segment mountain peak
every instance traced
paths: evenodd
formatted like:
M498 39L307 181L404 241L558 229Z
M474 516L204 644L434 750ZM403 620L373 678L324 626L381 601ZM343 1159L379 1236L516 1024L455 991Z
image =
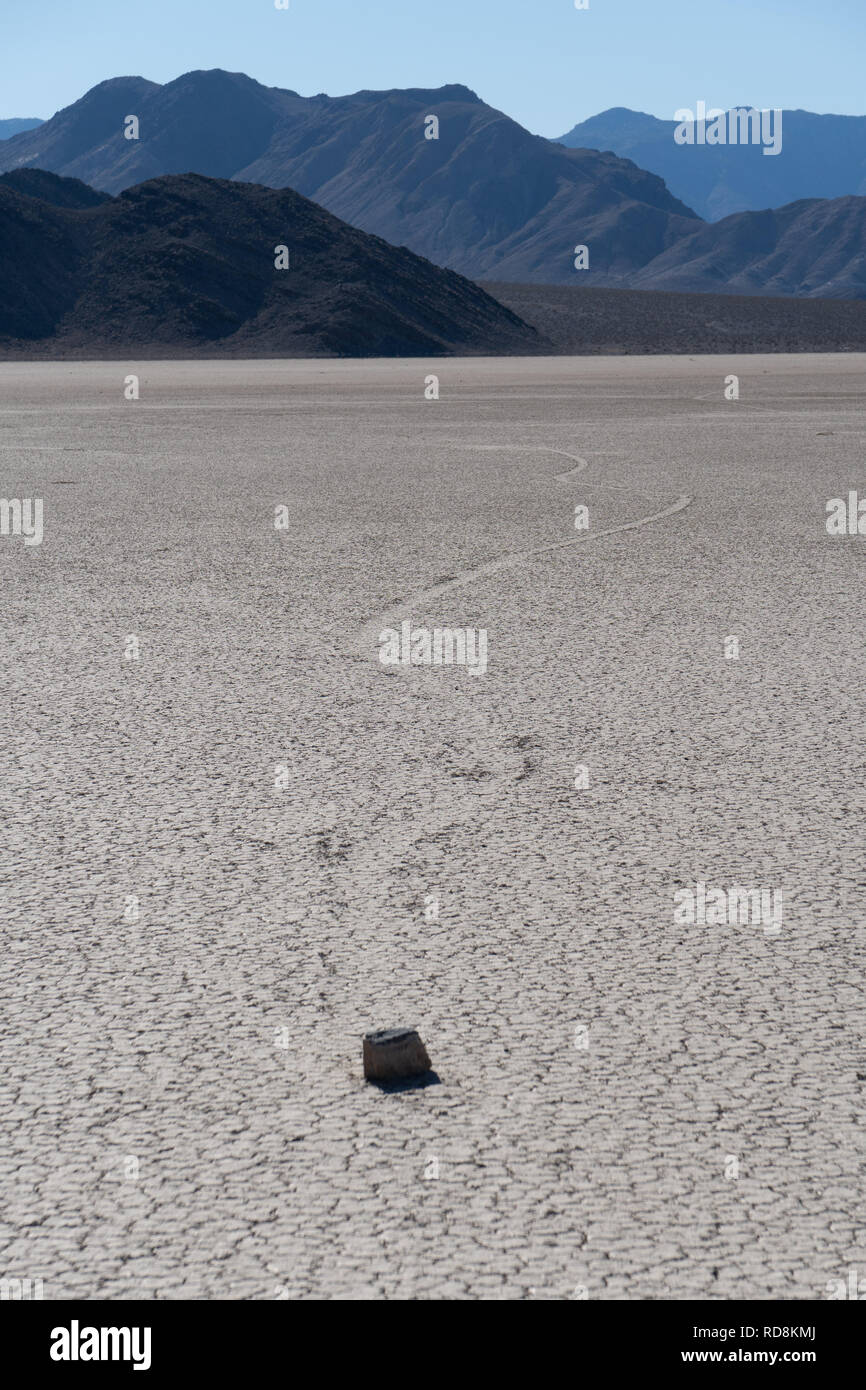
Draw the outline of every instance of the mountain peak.
M436 89L439 95L448 100L458 100L481 104L481 99L477 93L463 84L454 83L444 85L440 88Z
M79 101L84 101L102 94L112 94L119 91L125 91L135 86L143 90L157 90L161 85L139 75L125 75L104 80L88 90ZM69 107L61 109L68 110L79 103L72 103Z
M294 96L299 94L290 89L280 88L270 88L244 73L217 68L189 70L162 86L164 91L185 87L204 87L212 89L223 87L228 87L264 93L278 91L283 94Z

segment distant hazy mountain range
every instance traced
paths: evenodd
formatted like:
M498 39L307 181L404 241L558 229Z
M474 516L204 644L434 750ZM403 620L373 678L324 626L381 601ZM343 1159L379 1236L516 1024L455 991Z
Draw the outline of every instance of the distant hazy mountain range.
M37 118L32 119L26 118L11 118L9 119L0 119L0 140L4 140L21 132L33 129L42 124L41 120Z
M671 193L662 178L619 154L566 146L531 134L463 86L308 97L262 85L243 75L215 71L189 73L163 86L134 76L105 82L37 128L0 142L0 170L40 169L71 177L112 194L163 174L188 173L295 190L354 226L476 280L809 297L866 298L866 198L852 196L841 171L843 141L850 179L863 186L858 140L866 150L866 119L784 113L782 153L766 156L759 146L677 146L670 123L623 110L609 112L575 129L567 139L637 142L646 136L677 175L691 170L704 199L717 204L753 179L759 206L780 202L774 211L745 211L709 223ZM846 195L825 199L770 195L773 179L786 189L812 161L818 179L819 149L825 187ZM124 122L137 116L140 139L125 139ZM575 268L576 247L587 246L589 269Z
M806 198L833 198L866 194L866 116L823 115L799 110L782 112L782 146L779 155L764 155L759 146L677 145L674 140L675 123L624 108L612 108L575 126L561 141L565 146L609 150L662 177L673 194L682 199L704 218L714 220L736 212L779 206Z
M59 355L79 347L206 353L214 347L228 355L428 355L449 352L533 351L539 335L475 284L345 224L294 192L187 175L157 178L112 199L80 183L39 171L21 170L0 177L0 348L23 350L28 344L55 345ZM280 246L288 253L288 269L275 267Z

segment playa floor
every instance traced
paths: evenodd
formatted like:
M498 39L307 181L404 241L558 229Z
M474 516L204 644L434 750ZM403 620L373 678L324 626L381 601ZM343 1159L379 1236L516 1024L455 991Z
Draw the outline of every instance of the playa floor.
M862 1171L864 1098L866 537L827 535L826 502L866 486L863 356L0 365L0 493L43 502L43 543L0 536L5 734L1 754L0 1278L42 1278L45 1298L817 1298L866 1258ZM487 670L379 663L378 633L404 622L487 631ZM363 1082L360 1038L370 1028L417 1026L439 1083L388 1093ZM676 920L674 893L698 885L772 889L784 904L780 925ZM124 399L127 375L140 376L140 400ZM724 399L728 374L739 375L739 400ZM429 375L439 376L440 399L424 399Z

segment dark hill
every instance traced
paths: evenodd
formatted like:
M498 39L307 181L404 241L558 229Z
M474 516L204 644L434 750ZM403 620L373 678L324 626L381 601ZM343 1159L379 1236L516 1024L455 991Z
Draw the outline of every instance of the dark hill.
M5 187L59 207L82 208L97 206L110 200L110 195L99 192L77 179L66 178L37 169L23 168L0 175L0 187Z
M56 353L89 349L122 353L152 349L171 354L217 350L228 355L415 355L533 350L539 344L537 334L471 282L349 226L295 192L187 175L155 179L91 208L57 207L57 181L48 181L49 202L0 185L0 257L5 291L0 301L0 342L10 351L37 346ZM275 270L275 248L288 247L291 269Z
M50 338L65 314L69 313L76 302L82 269L80 237L69 237L69 221L76 215L21 194L10 188L0 187L0 264L2 276L2 293L0 297L0 341Z

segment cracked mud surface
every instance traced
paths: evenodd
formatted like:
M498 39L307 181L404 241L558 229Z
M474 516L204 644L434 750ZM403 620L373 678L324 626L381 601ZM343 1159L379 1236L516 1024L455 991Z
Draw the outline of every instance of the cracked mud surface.
M441 401L424 401L425 363L8 364L0 367L0 492L45 500L44 544L0 537L6 733L2 750L0 1277L43 1278L46 1298L568 1298L814 1298L866 1257L864 1171L864 539L826 535L825 501L866 487L862 357L440 361ZM379 666L374 625L404 605L417 624L487 628L488 672ZM783 929L674 924L673 891L700 880L781 888ZM385 1095L362 1082L361 1034L402 1023L418 1027L441 1084ZM123 401L123 376L138 370L142 400ZM590 507L590 531L575 539L574 504ZM740 374L741 400L723 400L726 373ZM123 660L127 635L139 637L141 660ZM272 525L278 504L289 506L289 530ZM739 661L722 657L730 634L739 636ZM587 765L590 786L574 789L575 765ZM587 464L564 474L561 452Z

